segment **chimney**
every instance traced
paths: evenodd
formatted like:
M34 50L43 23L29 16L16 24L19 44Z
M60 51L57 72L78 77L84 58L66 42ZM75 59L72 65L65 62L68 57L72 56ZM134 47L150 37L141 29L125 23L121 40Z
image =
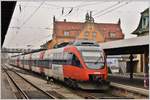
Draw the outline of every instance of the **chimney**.
M89 15L87 11L85 18L85 21L88 22L89 20Z
M66 22L66 19L64 19L64 22Z
M53 23L56 21L55 16L53 16Z
M119 17L118 24L119 25L121 25L121 21Z
M92 11L90 11L90 21L92 18Z

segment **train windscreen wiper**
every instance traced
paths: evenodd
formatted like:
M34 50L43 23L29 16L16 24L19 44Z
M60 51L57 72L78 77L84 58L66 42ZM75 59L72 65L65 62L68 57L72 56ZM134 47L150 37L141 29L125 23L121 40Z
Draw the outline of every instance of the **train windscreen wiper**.
M97 64L101 58L103 58L102 54L100 52L100 56L94 64ZM104 59L103 60L104 62Z

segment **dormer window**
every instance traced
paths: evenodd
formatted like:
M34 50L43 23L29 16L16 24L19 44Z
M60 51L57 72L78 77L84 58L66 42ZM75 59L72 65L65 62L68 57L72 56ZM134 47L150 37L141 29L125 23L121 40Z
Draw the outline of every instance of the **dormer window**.
M145 15L142 19L142 28L146 28L147 27L149 22L149 18L146 16Z

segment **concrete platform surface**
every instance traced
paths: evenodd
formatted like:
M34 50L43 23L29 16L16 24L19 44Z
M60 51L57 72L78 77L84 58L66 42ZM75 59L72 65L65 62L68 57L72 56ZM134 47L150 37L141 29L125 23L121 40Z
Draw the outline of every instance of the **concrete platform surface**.
M111 86L112 86L124 89L130 91L144 95L149 96L149 90L141 88L134 87L132 86L124 85L112 82L111 81Z
M132 80L131 78L130 80L129 75L113 74L109 74L108 77L108 79L112 82L118 83L121 84L130 86L140 88L146 89L144 87L144 77L142 77L134 76Z
M7 78L6 74L2 71L1 72L1 99L16 99L16 97L12 90L8 81Z

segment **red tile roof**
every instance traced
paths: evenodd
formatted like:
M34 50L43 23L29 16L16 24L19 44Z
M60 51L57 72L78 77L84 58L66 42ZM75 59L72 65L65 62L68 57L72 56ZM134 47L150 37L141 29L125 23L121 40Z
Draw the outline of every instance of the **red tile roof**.
M60 34L58 35L62 34L63 36L64 31L81 31L83 28L85 23L81 22L69 22L59 21L55 21L54 26L54 32L56 35ZM109 32L113 32L117 34L116 37L117 38L122 38L123 40L124 36L124 35L120 26L117 22L117 24L113 23L95 23L95 25L99 31L103 33L106 40L107 39L109 38ZM74 33L78 33L76 32L72 32L72 34Z

